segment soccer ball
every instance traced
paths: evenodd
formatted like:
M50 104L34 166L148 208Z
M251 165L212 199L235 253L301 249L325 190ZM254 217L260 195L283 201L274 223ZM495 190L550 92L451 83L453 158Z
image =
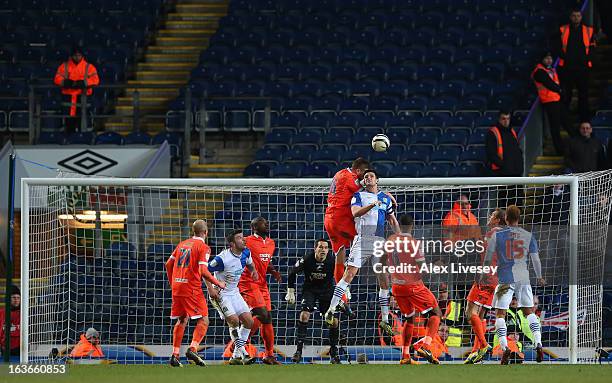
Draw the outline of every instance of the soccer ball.
M388 137L384 134L378 134L373 137L372 142L371 144L374 151L379 152L384 152L388 149L390 145L390 141Z

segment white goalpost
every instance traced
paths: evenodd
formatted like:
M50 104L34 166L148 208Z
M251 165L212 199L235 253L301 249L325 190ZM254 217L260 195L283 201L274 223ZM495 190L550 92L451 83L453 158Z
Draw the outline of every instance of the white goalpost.
M300 310L301 280L297 282L298 305L289 305L284 299L288 272L298 259L313 250L317 238L328 238L322 225L330 179L130 179L108 178L33 178L21 180L21 363L66 362L81 334L91 327L98 329L105 358L118 363L166 363L171 351L170 289L163 264L179 241L189 237L191 221L205 217L209 226L208 242L214 255L223 249L225 236L231 229L242 228L249 235L251 218L262 216L270 221L270 234L277 246L272 262L285 279L280 283L269 279L278 356L288 361L295 350L295 330ZM415 221L415 237L443 240L449 233L440 223L461 195L466 195L484 236L487 218L494 209L516 203L522 208L521 226L536 235L546 286L537 287L531 271L547 362L570 363L593 363L602 338L602 284L610 210L612 206L612 170L573 175L540 177L380 179L379 188L397 199L397 214L411 214ZM373 363L394 363L400 360L402 346L380 334L377 328L379 313L376 279L371 267L364 266L351 285L351 302L356 318L340 317L340 346L342 358L353 360L362 353ZM470 324L463 312L467 294L476 275L454 274L429 274L425 282L438 299L444 314L439 338L446 348L442 362L458 363L471 348L473 340ZM207 361L220 362L230 337L226 327L209 304L210 327L199 351ZM315 363L327 362L327 329L319 313L311 316L304 360ZM429 262L445 265L455 262L479 264L481 257L472 250L460 254L433 250L425 254ZM533 361L534 349L529 333L518 323L510 329L527 362ZM493 345L496 341L490 316L487 340ZM256 335L250 340L257 348L262 343ZM392 316L401 323L401 315Z

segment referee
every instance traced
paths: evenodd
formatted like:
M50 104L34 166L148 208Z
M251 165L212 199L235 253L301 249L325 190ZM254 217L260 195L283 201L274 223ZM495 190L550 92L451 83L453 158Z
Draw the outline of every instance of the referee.
M324 239L317 239L313 254L309 254L300 259L291 270L289 274L287 293L285 299L289 304L296 304L295 283L297 274L303 272L305 276L302 291L302 306L297 328L297 350L291 360L295 363L300 363L308 326L308 321L312 312L316 309L321 313L325 313L329 307L334 290L334 275L335 259L333 254L329 254L329 242ZM337 347L339 335L339 324L338 319L334 318L333 324L329 325L329 341L330 349L329 353L332 364L340 364Z

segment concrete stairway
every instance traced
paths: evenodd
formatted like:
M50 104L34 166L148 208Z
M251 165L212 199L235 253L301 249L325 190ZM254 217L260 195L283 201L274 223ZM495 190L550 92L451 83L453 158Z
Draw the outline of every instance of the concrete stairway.
M207 136L206 141L206 146L207 152L211 157L206 162L206 164L198 164L198 156L193 156L189 170L189 178L234 178L242 176L244 168L252 162L256 151L263 143L263 135L251 133L228 136L222 134L214 136Z
M140 102L141 130L154 134L164 129L164 116L168 109L168 105L179 93L179 89L187 83L191 71L197 64L201 51L207 48L209 39L216 31L219 19L226 14L228 0L178 0L174 11L168 14L163 28L158 31L153 44L145 48L144 61L137 64L135 78L127 81L129 86L145 85L154 87L145 89L138 89ZM130 132L132 128L133 98L134 87L128 87L124 95L118 98L116 108L116 115L105 122L105 129L125 133Z
M195 219L206 219L209 223L209 230L214 224L214 218L216 211L223 210L224 203L227 193L220 191L202 190L204 191L192 191L184 198L172 198L164 209L161 216L161 222L150 225L145 238L145 246L155 243L166 243L177 244L186 238L190 235L189 231L192 223Z

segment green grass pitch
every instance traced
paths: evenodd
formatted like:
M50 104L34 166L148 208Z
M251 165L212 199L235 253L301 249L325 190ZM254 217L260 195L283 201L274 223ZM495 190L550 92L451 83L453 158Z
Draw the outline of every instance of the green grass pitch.
M36 382L40 383L55 382L64 383L68 382L89 383L99 382L120 383L181 383L186 382L227 383L288 383L297 382L320 383L354 383L358 382L379 383L393 383L486 382L490 383L505 382L519 383L524 382L544 383L553 382L610 382L612 374L611 365L582 365L578 366L562 365L515 365L511 366L485 365L468 366L460 365L446 365L434 366L430 365L410 366L388 365L303 365L269 366L260 365L246 366L210 366L206 368L186 366L181 369L160 365L109 365L105 366L71 366L66 375L54 375L2 376L1 382Z

